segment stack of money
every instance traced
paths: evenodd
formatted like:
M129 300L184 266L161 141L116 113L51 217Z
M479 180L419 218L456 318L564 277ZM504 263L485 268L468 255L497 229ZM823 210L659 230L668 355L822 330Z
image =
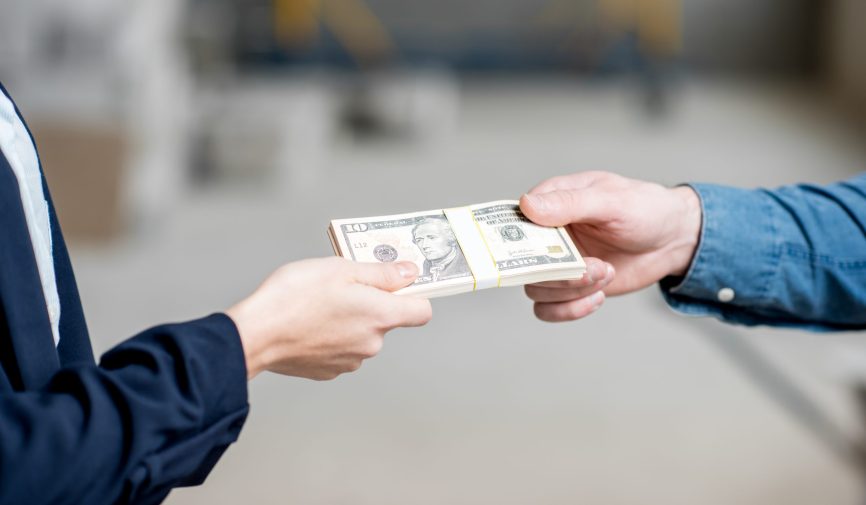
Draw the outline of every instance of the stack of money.
M397 292L432 298L492 287L514 286L545 281L581 278L585 271L585 264L567 231L563 228L542 227L531 222L522 214L517 201L505 200L463 207L375 217L332 220L328 232L335 254L358 262L380 262L411 261L419 267L420 274L415 283Z

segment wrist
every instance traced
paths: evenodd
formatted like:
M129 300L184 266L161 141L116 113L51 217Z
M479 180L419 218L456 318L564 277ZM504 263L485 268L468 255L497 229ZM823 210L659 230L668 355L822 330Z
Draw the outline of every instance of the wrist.
M250 322L251 319L246 315L247 313L245 302L240 302L226 311L225 314L233 320L239 333L243 349L247 373L247 379L250 380L267 369L267 362L266 358L267 346L261 336L261 332L256 330Z
M681 277L687 274L699 245L702 222L702 211L700 198L693 188L689 186L679 186L671 189L679 204L679 210L676 215L676 226L673 239L671 243L672 251L670 255L671 263L668 275Z

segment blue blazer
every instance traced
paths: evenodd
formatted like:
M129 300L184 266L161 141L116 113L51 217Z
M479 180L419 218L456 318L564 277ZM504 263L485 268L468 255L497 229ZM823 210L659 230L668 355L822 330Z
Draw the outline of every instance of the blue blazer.
M61 306L59 346L55 347L35 258L24 215L17 179L0 151L0 504L100 504L123 503L149 504L161 502L174 487L200 484L229 444L236 440L248 412L245 361L236 326L222 313L194 321L151 328L113 348L95 364L71 264L44 177L43 185L49 205L55 271Z

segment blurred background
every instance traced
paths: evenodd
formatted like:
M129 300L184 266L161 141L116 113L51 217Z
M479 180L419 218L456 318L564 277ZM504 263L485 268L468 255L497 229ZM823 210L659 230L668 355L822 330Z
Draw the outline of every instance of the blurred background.
M0 76L32 125L73 257L97 353L155 323L196 317L228 307L284 261L332 254L325 232L329 219L405 212L517 197L544 177L599 168L666 184L700 180L756 188L800 181L824 183L853 175L866 167L866 3L859 0L324 0L3 0L0 17ZM866 350L862 335L747 329L673 315L654 289L609 302L589 320L559 326L536 322L520 289L507 289L435 300L433 322L423 329L394 332L380 355L355 373L324 384L266 375L250 384L252 411L239 443L229 450L203 487L173 492L169 504L658 504L863 504Z

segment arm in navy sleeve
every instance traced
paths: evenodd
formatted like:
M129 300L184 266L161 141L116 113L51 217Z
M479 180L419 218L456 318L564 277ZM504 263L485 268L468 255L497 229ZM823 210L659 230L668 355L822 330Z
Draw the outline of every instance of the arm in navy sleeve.
M678 312L695 315L712 315L729 322L750 325L792 326L821 331L866 328L866 174L852 179L825 186L801 184L770 190L746 190L706 184L691 185L701 198L703 221L699 245L685 278L665 278L660 286L667 303Z
M57 504L160 503L173 487L200 484L227 446L236 439L248 411L245 361L239 336L232 320L222 313L194 321L151 328L105 353L98 367L92 365L63 369L41 390L0 395L0 503Z

